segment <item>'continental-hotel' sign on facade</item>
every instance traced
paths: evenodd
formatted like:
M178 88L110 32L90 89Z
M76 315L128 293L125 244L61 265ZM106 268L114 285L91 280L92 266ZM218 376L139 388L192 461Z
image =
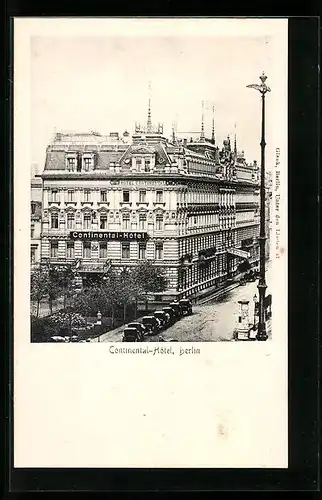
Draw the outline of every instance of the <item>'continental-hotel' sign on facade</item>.
M123 241L134 240L147 240L149 235L145 232L115 232L93 231L71 231L70 234L70 238L74 240L85 240L83 239L92 240L102 239L107 240L119 240Z

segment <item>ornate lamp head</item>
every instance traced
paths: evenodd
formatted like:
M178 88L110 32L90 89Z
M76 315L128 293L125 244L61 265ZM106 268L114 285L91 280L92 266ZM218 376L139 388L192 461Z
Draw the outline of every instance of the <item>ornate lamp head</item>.
M259 91L263 95L267 93L265 92L270 92L271 90L266 84L267 77L263 71L262 75L259 77L261 81L261 85L256 84L248 85L246 86L249 88L253 88Z

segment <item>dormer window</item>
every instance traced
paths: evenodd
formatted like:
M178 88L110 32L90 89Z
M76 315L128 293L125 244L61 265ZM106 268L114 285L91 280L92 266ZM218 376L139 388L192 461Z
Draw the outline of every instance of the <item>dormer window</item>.
M84 171L88 172L89 171L93 168L93 158L90 156L84 156L83 159L83 167Z
M67 160L67 167L68 171L72 171L71 172L75 171L76 167L76 157L74 156L72 157L68 157Z
M151 161L148 159L146 159L145 162L145 172L150 172L151 166Z

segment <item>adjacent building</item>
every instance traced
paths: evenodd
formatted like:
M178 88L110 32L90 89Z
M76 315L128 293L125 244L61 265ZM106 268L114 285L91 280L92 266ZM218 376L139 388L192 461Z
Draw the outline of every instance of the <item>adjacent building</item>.
M236 137L232 146L229 136L220 147L216 144L214 126L210 138L205 138L203 122L199 139L178 139L174 133L170 140L164 134L162 124L152 125L150 107L146 125L136 124L132 136L127 131L120 135L115 132L106 137L94 132L87 134L57 134L47 149L45 167L42 175L43 187L41 243L41 259L58 265L78 260L79 275L83 281L94 274L100 274L110 266L118 268L134 266L140 261L148 259L164 269L168 279L168 288L158 299L171 300L175 297L190 297L209 289L222 286L237 272L240 260L247 258L252 265L257 265L259 258L257 238L259 234L259 199L258 168L256 162L247 163L243 151L237 150Z
M37 172L37 168L33 165L31 170L30 201L30 257L31 265L35 265L40 262L41 240L41 227L42 205L42 180L41 176Z

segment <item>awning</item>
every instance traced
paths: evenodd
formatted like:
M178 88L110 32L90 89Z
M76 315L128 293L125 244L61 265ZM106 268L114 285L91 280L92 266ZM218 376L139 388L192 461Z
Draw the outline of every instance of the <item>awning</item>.
M250 253L240 249L233 248L229 248L228 250L227 248L227 253L228 253L232 255L237 256L242 258L247 259L250 257Z

